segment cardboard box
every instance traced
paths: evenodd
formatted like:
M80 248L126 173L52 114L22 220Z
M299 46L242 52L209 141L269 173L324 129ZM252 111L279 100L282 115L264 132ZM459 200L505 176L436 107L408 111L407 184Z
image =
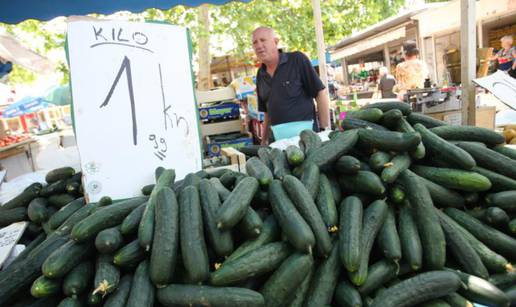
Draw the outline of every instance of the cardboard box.
M255 92L256 86L254 81L254 77L250 76L246 76L248 77L242 77L234 79L234 80L231 84L233 87L235 91L236 97L237 99L242 100L249 96L247 95L255 94Z
M208 136L206 138L206 144L208 153L210 157L217 156L221 155L222 149L225 148L230 147L238 149L245 146L252 145L253 143L252 135L249 133L245 133L240 136L230 140L217 141L216 137L212 137Z
M476 113L476 117L475 126L480 127L491 129L495 129L495 123L496 107L478 107ZM460 111L450 111L446 112L442 112L438 113L426 114L439 120L446 121L452 125L460 125L462 120L462 116Z
M236 119L234 120L224 121L220 122L208 123L201 123L200 128L201 126L201 131L202 137L229 133L234 132L240 132L244 131L242 121L241 119Z
M247 95L247 99L248 113L250 117L257 120L262 121L264 120L264 113L259 111L258 110L258 104L257 95L253 94Z
M228 119L238 119L240 116L240 108L239 104L228 102L229 103L224 103L199 107L199 115L201 121L205 122L213 120Z

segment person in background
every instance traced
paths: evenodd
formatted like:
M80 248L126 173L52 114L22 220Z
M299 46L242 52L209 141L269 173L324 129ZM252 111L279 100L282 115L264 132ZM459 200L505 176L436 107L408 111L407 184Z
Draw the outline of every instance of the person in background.
M261 143L265 146L269 141L269 128L271 127L277 140L276 132L286 134L285 130L292 136L297 135L306 128L299 128L303 126L308 126L316 131L330 129L329 99L325 91L325 87L311 64L310 60L302 52L282 52L278 47L279 39L272 28L265 27L259 27L252 32L252 44L254 52L262 64L257 73L256 91L257 91L259 111L264 112L264 133ZM319 122L317 126L314 98L317 103L317 111Z
M427 66L422 60L418 59L419 51L415 41L408 41L403 44L403 54L404 62L400 63L396 66L396 75L398 95L399 100L403 100L405 95L408 90L419 88L424 88L424 83L429 74Z
M378 85L378 91L380 91L382 98L396 98L397 96L393 91L393 89L396 84L396 79L392 75L388 73L388 71L387 67L382 67L379 69L379 73L380 79Z
M351 72L350 77L351 81L353 84L360 81L360 72L358 67L354 67L352 71Z
M507 35L500 38L502 48L490 59L498 61L498 69L504 71L508 71L512 68L516 58L516 47L513 46L513 39L511 35Z

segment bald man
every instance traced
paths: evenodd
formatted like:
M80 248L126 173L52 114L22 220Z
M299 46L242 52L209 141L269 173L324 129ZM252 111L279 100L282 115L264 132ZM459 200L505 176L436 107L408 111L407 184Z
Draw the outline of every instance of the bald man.
M264 112L265 116L264 122L265 129L261 144L265 145L269 143L269 128L282 124L312 121L314 131L329 129L330 125L329 106L328 97L325 93L325 87L312 66L310 61L302 52L283 52L278 49L279 40L272 28L260 27L252 32L252 43L255 54L262 64L257 73L257 83L258 105L259 111ZM319 122L316 121L314 99L317 103L318 116ZM302 131L291 131L293 136Z

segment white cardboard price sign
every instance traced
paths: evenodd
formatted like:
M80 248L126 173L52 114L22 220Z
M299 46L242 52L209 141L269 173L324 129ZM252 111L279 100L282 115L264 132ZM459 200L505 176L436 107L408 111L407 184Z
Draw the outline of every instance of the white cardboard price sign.
M10 254L13 248L21 237L25 229L28 224L27 222L17 222L5 227L0 229L0 269L4 262Z
M183 178L187 173L200 170L202 166L198 118L193 86L188 33L185 28L164 24L105 21L79 21L68 24L68 52L70 65L76 137L84 176L85 189L90 201L96 201L106 194L115 199L139 195L141 187L154 181L154 169L159 166L174 168L179 179Z

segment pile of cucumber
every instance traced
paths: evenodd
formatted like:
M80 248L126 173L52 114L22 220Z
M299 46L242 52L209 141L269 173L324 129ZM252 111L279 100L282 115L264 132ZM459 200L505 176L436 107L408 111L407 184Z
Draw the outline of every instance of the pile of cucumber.
M286 150L259 147L246 162L246 174L220 169L189 174L182 180L176 181L174 169L155 169L156 183L142 188L142 196L116 202L106 198L97 203L83 204L51 227L44 238L0 273L0 306L240 306L388 306L470 306L475 303L491 306L509 306L516 303L516 273L512 265L516 260L516 152L504 146L503 136L490 130L476 127L450 126L422 114L412 113L408 104L391 102L373 104L348 114L341 124L341 131L333 131L324 143L315 132L307 130L300 134L299 146L289 146Z

